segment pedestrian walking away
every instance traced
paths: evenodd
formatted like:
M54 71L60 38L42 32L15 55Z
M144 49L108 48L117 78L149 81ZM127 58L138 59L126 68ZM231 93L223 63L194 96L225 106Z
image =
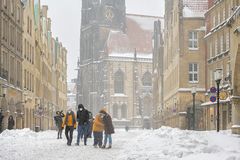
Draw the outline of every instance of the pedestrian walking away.
M8 119L8 129L11 130L14 128L15 122L12 115L10 115Z
M70 146L71 146L72 141L73 137L73 132L75 127L76 129L76 116L74 112L73 112L71 108L69 108L67 112L63 122L64 122L62 127L66 126L65 129L65 135L67 139L67 145Z
M104 136L104 143L102 147L102 148L106 148L107 143L108 140L109 146L107 148L108 149L112 148L112 137L111 135L116 132L114 132L114 127L113 125L111 116L107 113L105 108L103 109L99 112L103 114L103 118L104 130L105 131Z
M89 110L89 121L87 134L87 138L92 138L92 134L93 122L93 116L91 112Z
M104 115L101 112L100 114L101 110L95 117L94 121L93 122L93 130L94 142L94 146L96 149L98 145L100 149L102 146L103 133L104 127L103 121L102 119Z
M3 125L2 124L4 116L1 108L0 111L0 134L2 131L3 126L2 128Z
M63 121L64 115L63 111L57 111L56 114L56 116L54 116L55 123L58 130L57 139L62 139L62 134L63 126L62 128L63 124Z
M88 110L86 110L82 104L79 104L78 107L77 116L78 128L78 132L76 145L79 145L80 139L83 135L84 139L84 145L87 145L87 136L89 125L89 114Z

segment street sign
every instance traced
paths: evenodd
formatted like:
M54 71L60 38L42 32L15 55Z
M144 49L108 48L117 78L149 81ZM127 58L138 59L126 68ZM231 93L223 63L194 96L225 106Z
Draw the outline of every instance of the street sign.
M216 93L217 91L216 87L211 87L210 90L211 93Z
M211 102L216 102L216 96L211 96L210 99Z

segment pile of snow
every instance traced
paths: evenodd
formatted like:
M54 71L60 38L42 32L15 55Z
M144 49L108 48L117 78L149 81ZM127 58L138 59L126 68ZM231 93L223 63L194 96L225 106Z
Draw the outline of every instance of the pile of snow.
M222 131L218 133L215 131L205 131L201 132L197 131L193 131L181 130L168 127L163 127L157 130L134 130L130 128L129 133L124 130L117 129L115 134L113 136L113 148L109 150L105 149L97 149L92 146L93 142L93 138L88 140L88 145L84 146L82 141L80 142L80 146L67 146L65 136L59 140L55 139L57 135L56 131L48 131L36 133L28 129L18 130L7 130L0 134L0 159L7 160L67 160L84 159L93 160L97 159L106 160L175 160L179 159L188 160L240 160L240 136L232 135L230 131ZM77 132L74 131L73 145L76 141Z
M120 155L119 159L123 160L127 159L136 160L142 160L151 159L155 160L160 159L169 159L173 160L181 158L181 159L192 160L240 160L240 137L235 136L230 134L230 131L227 132L217 133L214 131L207 131L203 132L193 131L185 131L177 129L167 127L163 127L154 131L146 131L135 139L131 140L125 148Z

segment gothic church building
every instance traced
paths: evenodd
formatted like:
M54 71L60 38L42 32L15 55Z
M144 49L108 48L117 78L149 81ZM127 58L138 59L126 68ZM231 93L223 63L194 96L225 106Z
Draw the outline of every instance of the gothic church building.
M128 125L141 127L145 123L149 124L152 116L152 41L154 21L159 19L159 17L155 17L142 15L126 14L125 0L82 0L82 15L80 47L80 58L78 62L77 93L77 104L81 103L95 115L101 108L106 107L108 112L110 113L116 126L124 126Z

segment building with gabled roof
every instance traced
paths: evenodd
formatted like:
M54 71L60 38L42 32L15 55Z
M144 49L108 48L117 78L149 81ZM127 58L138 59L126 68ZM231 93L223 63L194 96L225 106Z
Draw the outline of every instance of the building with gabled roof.
M173 0L165 1L164 49L163 63L164 65L163 76L164 74L163 83L163 102L159 107L160 114L157 115L161 123L160 125L166 125L183 129L190 129L195 128L202 131L205 128L203 120L203 114L204 114L199 106L205 99L205 43L203 40L205 33L205 21L204 14L207 10L208 2L205 0L181 0L177 1ZM196 121L195 125L193 125L193 98L196 98ZM191 92L193 87L195 87L197 92L196 97L188 98L192 96Z

